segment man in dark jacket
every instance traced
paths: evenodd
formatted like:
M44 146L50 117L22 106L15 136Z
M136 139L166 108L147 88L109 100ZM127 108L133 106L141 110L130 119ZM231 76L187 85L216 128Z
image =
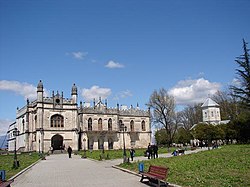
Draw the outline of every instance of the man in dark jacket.
M72 148L69 146L67 150L69 157L70 158L71 158Z

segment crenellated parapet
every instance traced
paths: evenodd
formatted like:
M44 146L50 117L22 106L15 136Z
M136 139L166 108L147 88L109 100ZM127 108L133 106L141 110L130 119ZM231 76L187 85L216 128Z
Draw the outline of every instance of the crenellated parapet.
M138 116L149 117L150 115L148 111L143 110L135 108L125 109L119 109L119 110L116 108L102 108L94 107L79 107L78 110L79 113L87 114L106 114L115 115L132 116Z

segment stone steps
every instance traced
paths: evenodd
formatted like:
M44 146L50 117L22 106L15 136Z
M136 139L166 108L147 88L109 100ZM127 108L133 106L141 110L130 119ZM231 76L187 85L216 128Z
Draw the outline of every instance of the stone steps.
M68 152L65 150L55 150L54 149L53 154L66 154Z

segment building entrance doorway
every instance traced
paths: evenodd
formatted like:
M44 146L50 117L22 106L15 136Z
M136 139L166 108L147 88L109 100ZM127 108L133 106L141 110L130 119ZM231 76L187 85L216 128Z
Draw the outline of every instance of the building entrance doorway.
M61 135L57 134L55 135L51 138L51 147L53 147L53 150L61 150L63 147L63 137Z

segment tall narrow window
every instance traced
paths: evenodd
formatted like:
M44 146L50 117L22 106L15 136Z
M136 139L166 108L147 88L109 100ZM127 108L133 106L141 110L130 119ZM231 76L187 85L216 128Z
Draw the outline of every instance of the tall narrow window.
M146 131L145 121L143 120L141 123L141 125L142 131Z
M111 117L108 121L108 131L112 131L112 120Z
M24 119L22 120L23 132L25 131L25 123Z
M35 129L37 126L37 116L34 117L35 123Z
M102 120L103 119L99 118L98 123L98 131L102 131Z
M133 132L134 132L134 122L135 121L131 120L130 125L130 131Z
M89 118L88 121L88 131L92 131L92 118Z
M54 115L51 117L51 127L64 127L64 120L63 116L62 116L58 114Z
M119 120L119 130L122 131L122 129L124 126L123 122L121 121L123 120Z

